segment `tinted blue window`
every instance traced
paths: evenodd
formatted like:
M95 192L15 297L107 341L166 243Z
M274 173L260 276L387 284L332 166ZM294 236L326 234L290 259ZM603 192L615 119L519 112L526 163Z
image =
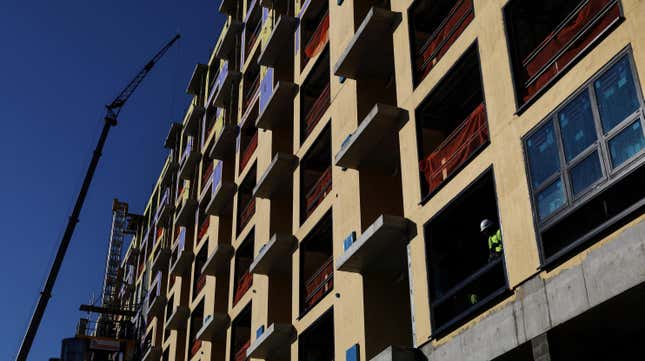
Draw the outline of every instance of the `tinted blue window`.
M639 108L639 103L629 62L627 57L624 57L603 74L599 79L594 82L594 86L596 93L601 120L604 132L607 133L634 111Z
M585 189L602 177L602 173L599 156L597 152L593 152L593 153L570 169L570 173L572 186L574 195L576 195Z
M558 179L552 184L547 187L539 193L538 192L537 199L538 215L541 220L547 217L553 213L566 203L566 200L564 190L561 179Z
M612 165L616 167L623 163L642 150L645 146L645 138L643 134L643 130L639 119L637 121L630 125L609 141L609 148L611 156Z
M597 140L590 100L587 92L583 92L562 109L558 116L565 156L567 161L569 161L579 154Z
M536 131L526 142L529 161L529 166L533 187L537 187L560 169L558 152L554 133L553 122L548 122Z

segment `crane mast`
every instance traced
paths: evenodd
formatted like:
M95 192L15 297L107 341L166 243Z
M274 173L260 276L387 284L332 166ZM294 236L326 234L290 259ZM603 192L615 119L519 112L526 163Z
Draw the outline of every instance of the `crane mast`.
M35 309L15 360L20 361L26 361L48 303L63 260L79 219L81 211L105 144L110 129L117 124L117 120L119 113L137 88L153 68L157 61L161 59L174 43L181 37L178 33L174 38L169 41L143 68L118 95L110 104L106 105L106 115L104 119L104 124L95 149L73 209L64 232L44 286L41 292Z

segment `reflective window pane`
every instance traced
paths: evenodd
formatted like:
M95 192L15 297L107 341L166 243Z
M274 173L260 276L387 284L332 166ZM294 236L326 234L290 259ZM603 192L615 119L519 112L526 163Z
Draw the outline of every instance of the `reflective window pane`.
M594 125L594 121L589 96L587 90L579 95L563 108L558 115L558 119L561 132L566 160L569 161L591 145L597 138Z
M526 143L532 186L537 187L560 169L559 159L557 147L555 140L554 130L552 122L548 122L539 129L527 139Z
M603 74L599 79L594 82L594 86L596 93L601 120L604 132L607 133L639 107L639 104L628 58L624 57Z
M602 173L599 156L597 152L594 152L570 169L572 187L574 195L576 195L588 187L602 177Z
M609 148L611 156L612 165L616 167L620 165L642 150L645 146L645 138L643 134L643 130L639 119L637 121L627 127L609 141Z
M566 200L564 190L561 179L557 179L554 183L550 185L539 193L538 192L537 199L538 215L541 221L553 213L566 203Z

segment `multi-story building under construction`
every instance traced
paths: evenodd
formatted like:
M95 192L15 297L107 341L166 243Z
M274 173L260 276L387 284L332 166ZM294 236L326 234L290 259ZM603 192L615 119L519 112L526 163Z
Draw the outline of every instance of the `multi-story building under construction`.
M645 72L645 2L638 0L377 0L223 0L218 8L227 19L207 64L198 64L186 91L194 97L182 123L173 124L164 145L170 152L143 215L143 221L123 260L121 304L139 309L131 321L140 330L134 359L146 361L242 361L250 359L275 361L444 360L617 360L642 358L639 342L645 335L645 153L643 83ZM500 235L502 249L491 250L488 234ZM481 221L488 220L488 231L481 233Z

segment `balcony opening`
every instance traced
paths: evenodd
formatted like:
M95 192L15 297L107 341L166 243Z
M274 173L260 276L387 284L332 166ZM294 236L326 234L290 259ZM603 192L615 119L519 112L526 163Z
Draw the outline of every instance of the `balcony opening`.
M198 224L197 233L197 240L198 244L204 241L204 240L208 235L211 222L211 216L204 211L208 203L209 199L205 199L204 202L200 203L197 214L197 226Z
M240 233L250 221L253 216L254 216L256 207L255 197L253 196L253 192L256 182L256 164L254 164L238 188L237 207L237 232L238 236Z
M298 351L299 350L298 360L305 361L331 361L335 360L334 323L333 310L330 309L323 315L299 337Z
M333 224L331 212L328 212L306 237L302 242L300 248L300 291L301 289L300 306L302 316L312 308L329 293L333 290L333 277L334 273L333 258Z
M247 17L245 24L244 35L244 50L245 58L248 58L251 53L252 49L259 39L262 27L262 17L263 7L256 5L251 9L251 13Z
M599 42L600 38L606 35L622 18L619 0L550 0L538 2L514 0L504 7L504 14L513 69L517 103L520 108L538 95L570 67L586 51Z
M204 196L211 183L215 162L214 160L204 157L201 167L200 192L200 196Z
M386 10L391 10L390 0L359 0L353 2L354 14L354 31L358 30L359 27L368 13L371 8L374 7Z
M427 75L437 62L441 59L472 21L474 17L473 0L460 0L456 1L446 0L433 1L429 0L416 0L408 11L409 23L410 30L414 85L418 85Z
M300 126L301 132L301 143L305 142L304 141L321 119L331 102L330 93L329 56L329 51L325 49L325 53L319 58L317 63L315 64L307 78L303 83L300 89L300 100L301 104L300 116L301 122Z
M417 131L419 151L422 199L425 201L475 157L489 142L489 135L477 47L473 46L457 63L416 110Z
M301 200L300 204L301 214L301 223L305 221L322 202L332 190L331 144L331 130L328 125L303 158L300 164L300 176Z
M252 274L249 269L249 268L253 261L254 253L255 231L253 228L243 241L235 253L234 278L234 293L233 304L235 305L247 292L251 288L253 280Z
M458 327L493 305L508 289L503 252L503 240L498 214L493 174L491 169L482 175L424 226L431 306L433 337L438 337Z
M398 262L401 266L402 271L393 274L389 272L372 272L363 274L363 295L365 315L365 345L366 359L371 359L391 345L406 347L413 347L409 281L407 269L407 259L404 252L401 248L401 252L389 253L384 257L396 257Z
M280 265L273 270L268 276L269 283L268 292L267 326L274 324L291 324L292 298L292 258L290 253L289 256L279 260Z
M256 151L258 144L258 130L254 124L254 119L247 118L241 128L238 137L238 147L240 155L239 158L239 174L243 173L243 172ZM257 116L257 106L254 106L251 115Z
M250 346L251 332L251 304L248 304L232 323L231 330L231 356L233 356L235 361L244 361L247 359L246 352Z
M243 76L243 83L242 90L243 104L242 111L244 115L243 118L248 118L247 114L251 111L250 107L257 98L260 90L260 86L261 76L260 67L257 62L258 55L257 52L254 56L254 58L249 65Z
M207 252L208 248L206 243L201 248L197 253L194 263L193 282L193 299L197 298L196 297L204 287L206 283L206 274L203 273L202 270L207 260Z
M294 0L261 0L261 5L265 7L270 8L276 13L280 15L295 16L294 12L295 8L294 4Z
M203 324L204 316L204 300L192 311L190 318L190 323L189 342L190 346L189 353L189 359L191 359L200 352L202 345L202 341L197 338L197 333L201 328Z
M300 37L299 41L301 49L300 60L300 72L304 69L310 60L322 52L328 43L329 37L328 31L329 29L329 18L328 3L324 1L311 1L302 15L300 21Z

